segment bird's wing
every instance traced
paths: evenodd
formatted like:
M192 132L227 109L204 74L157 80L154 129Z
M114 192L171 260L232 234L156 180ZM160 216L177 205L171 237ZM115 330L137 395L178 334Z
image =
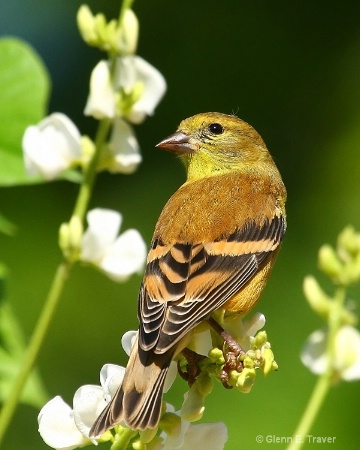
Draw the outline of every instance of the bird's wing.
M275 216L270 220L265 220L261 227L250 221L226 238L222 237L212 243L179 243L169 246L164 245L160 240L154 240L149 256L144 279L140 293L138 314L140 322L139 344L143 350L153 349L157 353L163 353L176 343L190 330L227 302L235 294L257 273L267 259L279 246L285 232L286 224L283 216Z

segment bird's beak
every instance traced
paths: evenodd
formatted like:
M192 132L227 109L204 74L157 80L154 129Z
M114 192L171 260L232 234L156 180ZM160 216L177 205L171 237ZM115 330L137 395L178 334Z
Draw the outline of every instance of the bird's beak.
M155 146L178 154L187 154L191 153L198 148L197 140L180 131L178 131L164 139Z

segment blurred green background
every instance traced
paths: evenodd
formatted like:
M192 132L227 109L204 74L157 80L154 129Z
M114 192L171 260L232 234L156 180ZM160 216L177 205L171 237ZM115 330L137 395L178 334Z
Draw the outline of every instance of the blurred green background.
M264 379L260 373L252 392L245 395L216 386L207 401L204 421L225 421L229 432L228 449L286 448L283 444L256 444L256 435L291 436L316 380L300 363L299 353L307 335L324 324L310 310L302 295L302 280L307 273L316 273L317 248L324 242L334 243L338 232L349 222L360 229L360 3L355 0L306 2L302 1L182 0L136 0L134 6L141 25L138 53L161 71L168 82L168 93L152 118L135 129L145 160L135 175L127 176L100 174L91 206L117 209L124 214L123 228L136 227L149 244L154 225L164 203L184 180L183 168L173 156L154 149L155 144L173 131L182 119L196 113L207 111L233 112L250 123L260 132L277 163L288 190L288 231L272 278L256 309L267 316L266 327L280 370ZM141 277L134 277L126 284L116 284L90 269L78 266L71 275L38 364L50 396L60 394L71 404L73 394L80 385L98 382L98 372L105 362L125 364L127 358L121 348L120 339L125 330L136 328L136 299ZM65 182L27 187L2 188L0 192L0 211L19 226L14 238L0 236L0 259L9 267L8 295L27 337L31 335L55 269L61 257L57 244L57 232L60 224L70 217L78 186ZM42 57L51 74L53 86L49 112L62 111L76 122L83 133L93 135L96 123L82 114L87 95L89 74L101 55L82 42L76 29L75 14L81 2L77 0L0 0L0 34L20 37L31 43ZM358 449L360 383L339 383L331 392L311 434L336 437L335 444L316 444L307 448ZM3 448L7 450L48 449L37 433L37 410L20 405ZM94 0L87 2L94 12L105 11L110 17L118 15L118 1ZM186 386L180 380L168 399L178 407ZM360 300L360 287L354 287L350 293L353 298Z

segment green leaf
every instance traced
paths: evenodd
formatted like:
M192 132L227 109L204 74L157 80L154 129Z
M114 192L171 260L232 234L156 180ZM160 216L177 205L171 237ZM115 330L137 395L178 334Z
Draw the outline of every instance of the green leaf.
M13 383L18 372L23 359L25 348L25 341L19 324L9 304L3 301L0 305L0 400L3 401L8 397ZM44 385L37 369L34 369L29 376L21 397L22 402L38 408L42 407L49 397L45 389Z
M24 42L13 38L1 38L0 43L0 162L0 186L8 186L38 182L44 180L29 177L25 172L21 145L22 137L27 126L38 123L45 115L48 99L50 85L48 73L40 58L32 48Z

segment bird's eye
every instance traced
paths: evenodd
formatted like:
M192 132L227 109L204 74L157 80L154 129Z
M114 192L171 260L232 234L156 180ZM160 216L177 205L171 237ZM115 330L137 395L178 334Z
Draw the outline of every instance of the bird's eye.
M219 135L223 133L224 131L224 129L222 125L218 123L211 123L208 128L211 133L217 135Z

